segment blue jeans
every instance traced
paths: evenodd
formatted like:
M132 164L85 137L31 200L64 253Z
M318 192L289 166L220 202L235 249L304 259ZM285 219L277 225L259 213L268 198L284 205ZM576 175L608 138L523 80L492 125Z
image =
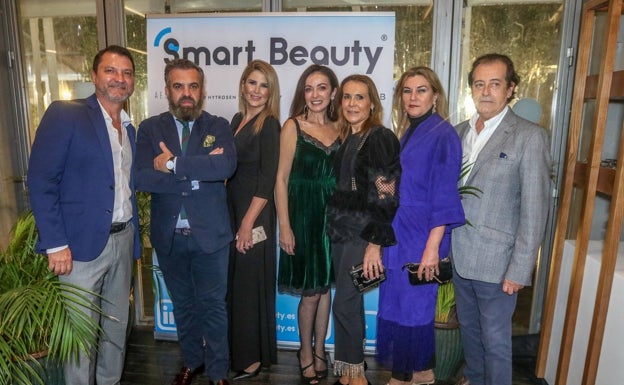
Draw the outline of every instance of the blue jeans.
M502 283L495 284L476 280L463 279L458 274L454 274L453 279L455 287L456 304L466 364L463 375L469 380L471 385L512 385L512 316L516 307L517 294L509 295L502 291Z
M226 307L227 278L228 274L229 244L214 253L207 254L200 247L193 234L186 235L175 233L171 251L167 254L158 254L159 265L172 300L179 341L185 365L193 370L205 363L205 373L211 379L216 381L227 377L229 367L228 330L228 319Z

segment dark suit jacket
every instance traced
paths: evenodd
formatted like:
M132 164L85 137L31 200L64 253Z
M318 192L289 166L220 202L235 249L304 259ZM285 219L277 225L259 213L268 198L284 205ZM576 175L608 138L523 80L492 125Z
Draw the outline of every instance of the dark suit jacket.
M75 261L91 261L101 254L108 239L113 215L115 181L111 146L104 118L97 97L93 95L86 99L53 102L48 108L41 121L32 147L27 178L31 205L39 233L37 251L44 253L48 249L68 244ZM133 175L131 170L130 188L132 192L133 220L135 231L134 258L140 258L140 246L138 234L138 217L133 182ZM130 124L127 128L128 136L135 154L135 129Z
M501 284L504 278L526 286L531 284L531 279L539 249L544 236L552 189L550 176L551 166L548 135L544 129L533 123L519 117L510 108L479 154L465 184L481 189L480 197L464 194L462 202L468 224L454 229L452 236L452 253L455 270L463 278ZM456 127L460 138L464 138L470 126L466 120Z
M173 116L169 111L147 119L140 124L137 138L136 183L137 189L151 193L151 241L157 252L166 254L170 252L175 228L182 205L184 205L190 226L202 249L207 253L215 252L229 243L233 238L227 204L225 180L234 173L236 166L236 151L232 133L226 120L212 115L204 111L198 119L194 122L185 155L181 154L180 142ZM177 158L175 174L154 170L153 159L162 152L158 144L162 141ZM225 153L218 155L208 155L212 150L221 146ZM199 189L192 190L192 180L199 181Z

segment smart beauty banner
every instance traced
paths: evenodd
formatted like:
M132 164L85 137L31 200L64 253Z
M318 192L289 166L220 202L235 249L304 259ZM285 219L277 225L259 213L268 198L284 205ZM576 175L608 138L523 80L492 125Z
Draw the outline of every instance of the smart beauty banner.
M273 65L280 79L282 123L286 120L296 83L301 73L311 64L327 65L334 70L340 80L351 74L357 73L369 75L375 82L381 97L386 125L390 128L390 117L393 82L395 26L394 13L303 13L176 15L164 15L148 16L147 26L148 90L148 109L151 116L166 110L168 106L164 90L164 69L167 61L178 58L186 58L201 66L206 74L206 111L230 119L237 112L240 75L249 61L256 59L264 60Z

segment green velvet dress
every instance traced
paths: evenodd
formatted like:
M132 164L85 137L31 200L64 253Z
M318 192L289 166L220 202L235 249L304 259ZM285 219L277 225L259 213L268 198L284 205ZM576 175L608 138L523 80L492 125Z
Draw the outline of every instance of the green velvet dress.
M333 167L335 153L339 147L338 139L328 147L301 130L295 118L295 123L297 127L297 142L288 187L288 199L289 217L295 240L295 255L289 255L280 249L278 276L278 290L283 293L302 295L308 295L325 292L333 281L333 271L330 256L330 243L326 230L327 223L325 212L326 202L333 192L335 184L335 179Z

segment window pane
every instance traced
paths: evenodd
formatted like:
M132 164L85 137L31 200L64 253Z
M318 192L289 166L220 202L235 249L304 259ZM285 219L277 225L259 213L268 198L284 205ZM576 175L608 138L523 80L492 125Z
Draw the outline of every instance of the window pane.
M148 117L147 112L147 57L146 53L147 49L146 36L146 19L141 9L133 7L132 1L126 1L125 12L126 36L126 46L132 53L135 63L135 90L129 101L129 113L136 128L140 122ZM157 11L156 13L163 13Z
M171 6L170 13L187 12L192 12L196 13L203 12L237 12L262 11L262 0L238 0L234 1L228 0L170 0Z
M516 69L520 76L520 83L517 89L517 97L534 99L540 104L542 112L540 124L549 129L551 121L551 106L554 93L560 46L560 32L562 27L563 1L543 1L539 3L532 1L523 2L517 1L512 4L470 5L464 7L463 19L462 64L458 122L469 118L474 112L467 76L474 59L483 54L495 52L508 55L514 62Z
M52 101L73 99L90 95L94 91L90 78L90 71L93 57L98 50L95 11L95 1L45 0L21 0L19 4L20 24L23 60L28 84L27 92L28 96L30 127L32 131L37 127L45 109ZM33 131L30 138L34 138Z
M358 1L349 1L347 6L344 1L316 1L314 6L306 6L311 2L299 0L284 0L283 11L288 12L369 12L395 12L395 46L394 69L394 78L398 79L405 70L413 66L420 65L430 66L431 57L433 22L432 16L433 0L419 1L393 1L391 5L363 5L368 2L361 1L362 5L354 5Z

